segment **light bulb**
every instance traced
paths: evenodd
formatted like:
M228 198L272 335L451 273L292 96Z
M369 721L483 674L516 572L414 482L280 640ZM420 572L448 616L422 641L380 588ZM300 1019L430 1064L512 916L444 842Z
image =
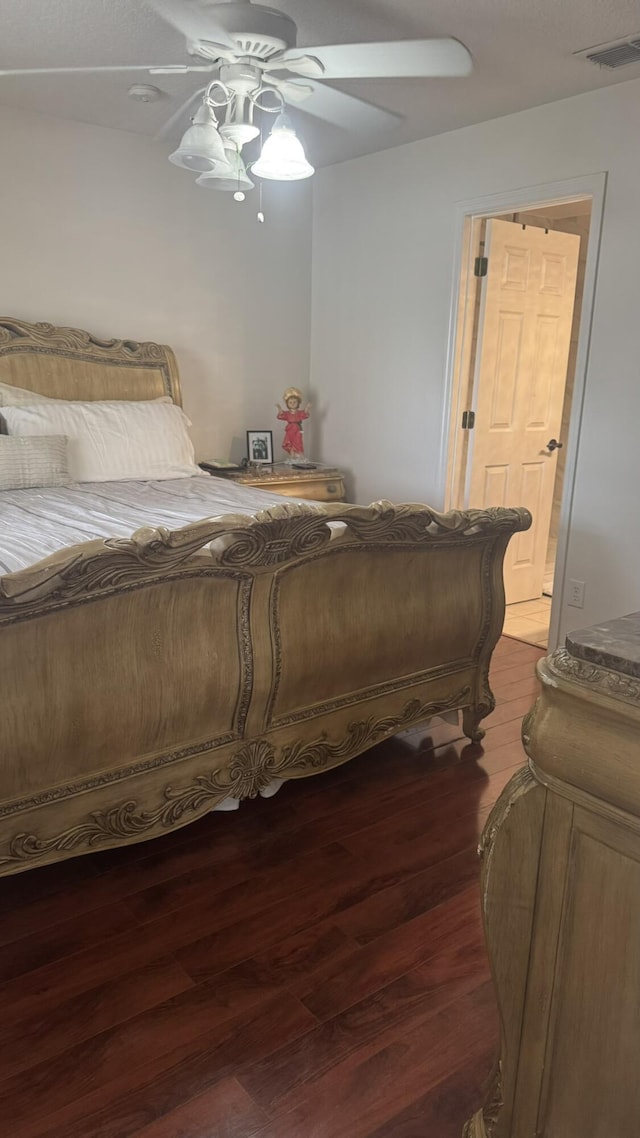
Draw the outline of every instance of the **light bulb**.
M233 196L236 202L241 202L245 201L246 196L244 192L240 191L236 191Z

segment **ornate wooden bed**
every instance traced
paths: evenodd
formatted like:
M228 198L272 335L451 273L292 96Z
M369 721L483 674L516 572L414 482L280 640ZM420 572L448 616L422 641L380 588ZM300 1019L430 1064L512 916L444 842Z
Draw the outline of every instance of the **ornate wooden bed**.
M227 798L253 797L274 779L300 778L342 763L393 733L449 710L461 709L465 734L477 741L483 736L479 723L495 706L488 682L488 663L503 624L502 561L510 536L531 524L527 511L498 509L441 515L424 506L379 503L369 507L283 504L250 518L228 515L190 525L179 531L140 530L130 539L95 541L66 549L30 568L0 578L0 677L3 709L0 742L0 874L9 874L100 848L145 840L201 816ZM180 402L178 371L171 350L158 344L99 340L78 330L4 319L0 324L0 381L64 399L149 399L165 394Z

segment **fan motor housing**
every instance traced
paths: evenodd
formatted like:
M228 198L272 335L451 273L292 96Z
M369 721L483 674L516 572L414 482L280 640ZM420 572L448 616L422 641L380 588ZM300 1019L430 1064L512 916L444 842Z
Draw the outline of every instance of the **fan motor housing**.
M297 45L297 26L293 20L284 13L262 5L255 5L244 0L233 0L229 3L215 3L205 6L220 24L237 43L239 55L254 56L261 59L267 59L282 51Z

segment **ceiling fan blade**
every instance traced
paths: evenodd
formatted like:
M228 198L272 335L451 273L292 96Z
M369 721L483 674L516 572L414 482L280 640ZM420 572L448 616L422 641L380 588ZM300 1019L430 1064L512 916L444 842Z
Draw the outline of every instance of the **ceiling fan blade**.
M362 134L375 133L398 124L402 116L388 111L348 94L321 83L312 82L303 86L312 88L312 93L305 97L303 111L342 129ZM288 87L297 85L291 80ZM285 94L285 98L292 99Z
M214 69L216 65L203 63L202 65L161 64L127 65L82 66L76 67L12 69L0 69L0 76L20 76L66 74L83 74L145 71L151 74L184 74L192 72L208 72Z
M232 38L213 16L211 12L190 0L147 0L151 7L168 23L184 35L189 42L201 40L212 42L225 50L237 54L237 48Z
M324 74L324 68L321 62L312 56L296 54L294 50L281 53L260 64L264 72L283 70L308 78L322 78Z
M178 75L190 73L209 73L218 67L217 62L213 62L194 65L173 65L155 66L149 69L149 73L153 75Z
M468 75L472 69L472 58L466 47L454 38L442 38L391 42L330 45L307 48L304 53L317 58L324 67L324 79L414 77L452 77ZM287 66L287 54L297 58L299 52L283 52L282 61Z
M176 125L183 120L192 104L201 99L207 88L203 87L194 92L187 98L167 121L155 136L155 141L164 140L171 136Z
M296 104L304 102L314 94L314 87L309 84L302 84L290 80L277 78L265 73L264 78L265 83L274 87L279 91L287 102Z

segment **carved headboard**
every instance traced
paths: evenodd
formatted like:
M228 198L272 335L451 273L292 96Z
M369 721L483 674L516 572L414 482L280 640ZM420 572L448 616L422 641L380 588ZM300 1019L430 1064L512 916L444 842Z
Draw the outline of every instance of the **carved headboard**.
M49 397L86 401L95 400L146 400L169 395L176 404L181 404L180 385L176 360L170 348L151 342L140 343L127 340L101 340L82 330L55 326L47 323L29 323L11 318L0 318L0 382L32 390Z

